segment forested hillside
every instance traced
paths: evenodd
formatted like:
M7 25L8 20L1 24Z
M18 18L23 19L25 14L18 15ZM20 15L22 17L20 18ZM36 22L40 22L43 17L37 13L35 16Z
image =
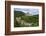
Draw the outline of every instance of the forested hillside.
M25 13L21 11L14 11L14 27L27 27L25 25L21 25L21 23L18 23L16 19L16 17L21 17L21 20L23 20L28 23L32 23L31 27L34 27L39 25L39 15L38 14L36 15L29 16L25 16ZM23 22L23 24L24 24L24 23Z

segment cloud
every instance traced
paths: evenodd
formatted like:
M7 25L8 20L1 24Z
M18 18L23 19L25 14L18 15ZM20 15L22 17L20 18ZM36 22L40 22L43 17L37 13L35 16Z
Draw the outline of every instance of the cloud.
M19 11L23 11L21 12L27 13L28 12L33 14L34 15L39 14L39 9L35 9L34 7L34 9L30 8L14 8L14 10Z

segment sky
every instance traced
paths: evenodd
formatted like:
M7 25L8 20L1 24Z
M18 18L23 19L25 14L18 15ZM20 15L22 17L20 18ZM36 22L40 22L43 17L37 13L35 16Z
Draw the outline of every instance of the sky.
M21 11L25 13L29 12L30 14L35 15L39 14L39 9L31 8L14 8L15 11Z

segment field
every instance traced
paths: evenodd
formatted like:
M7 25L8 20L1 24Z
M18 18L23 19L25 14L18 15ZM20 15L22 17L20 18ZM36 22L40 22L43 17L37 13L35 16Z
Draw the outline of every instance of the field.
M39 15L38 14L36 15L26 16L24 12L20 11L14 11L14 27L34 27L39 26Z

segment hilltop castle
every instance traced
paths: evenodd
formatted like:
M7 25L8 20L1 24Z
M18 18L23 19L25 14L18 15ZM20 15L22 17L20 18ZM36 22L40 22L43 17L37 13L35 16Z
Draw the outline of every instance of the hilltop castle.
M27 12L25 15L28 16L32 16L32 13Z

